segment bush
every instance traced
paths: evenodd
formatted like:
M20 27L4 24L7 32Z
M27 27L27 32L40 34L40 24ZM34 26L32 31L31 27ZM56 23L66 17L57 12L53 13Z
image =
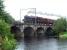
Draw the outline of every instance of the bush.
M54 27L53 27L55 32L57 33L64 32L65 32L67 27L65 26L67 26L67 22L65 18L61 18L59 19L54 23Z
M14 50L15 49L16 43L15 39L11 38L13 39L8 38L8 36L5 36L4 40L3 38L2 49L5 50Z
M2 37L3 41L2 39L2 49L5 50L14 50L16 45L16 40L14 38L13 34L11 34L10 29L10 25L5 22L4 20L0 20L0 33Z
M63 32L59 33L59 38L63 39L67 39L67 32Z
M0 20L0 34L4 36L10 34L10 28L9 24L7 24L4 20Z
M10 32L10 25L14 20L9 14L4 11L4 5L3 5L3 2L4 0L0 0L0 39L1 41L0 41L2 43L2 45L0 45L0 48L2 48L2 50L14 50L16 42L13 35L11 34L11 32ZM2 37L2 40L1 40ZM0 50L1 50L1 49Z

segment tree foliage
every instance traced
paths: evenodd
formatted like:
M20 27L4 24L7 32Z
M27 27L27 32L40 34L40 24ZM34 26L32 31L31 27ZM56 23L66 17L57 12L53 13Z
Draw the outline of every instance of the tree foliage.
M8 25L4 20L0 20L0 34L2 35L6 35L4 34L10 33L9 23Z
M0 44L3 44L1 45L0 46L1 49L2 47L2 50L14 50L15 48L16 42L13 35L10 31L11 27L10 29L10 24L15 20L9 15L11 14L9 14L5 11L4 10L3 0L0 0L0 36L2 39L3 40L0 39L1 40Z
M65 18L62 18L58 19L56 22L55 20L54 26L55 27L53 27L56 33L58 33L66 31L67 26L66 28L67 24L67 22Z
M1 16L4 9L3 1L1 0L0 1L0 14Z
M13 34L11 34L10 29L10 25L5 22L4 20L0 20L0 33L2 37L2 49L5 50L14 50L15 48L16 42L14 38Z
M15 21L14 20L10 14L5 12L3 14L3 18L1 19L6 20L4 21L8 23L11 24Z
M14 20L11 15L4 10L3 0L0 0L0 19L5 20L5 22L9 23L10 25Z

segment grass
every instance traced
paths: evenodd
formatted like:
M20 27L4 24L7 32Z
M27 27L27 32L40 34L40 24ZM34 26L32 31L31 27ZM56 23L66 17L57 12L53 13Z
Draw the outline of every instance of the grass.
M67 39L67 32L61 32L63 33L59 33L59 38L63 39Z

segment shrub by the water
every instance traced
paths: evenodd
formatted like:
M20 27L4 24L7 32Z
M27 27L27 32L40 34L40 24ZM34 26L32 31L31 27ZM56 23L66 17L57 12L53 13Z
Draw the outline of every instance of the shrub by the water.
M4 36L6 37L3 39L2 45L2 49L5 50L15 50L15 47L16 43L15 39L11 38L13 39L8 38L8 36Z
M56 20L53 27L55 32L57 33L64 32L66 31L67 27L67 23L66 18L61 18L57 20Z
M66 33L67 31L67 22L66 18L58 18L60 19L56 20L53 27L55 32L57 35L58 36L62 38L67 38L66 35L65 31Z
M5 0L0 0L0 50L14 50L16 43L16 42L13 35L11 34L10 29L10 24L14 21L12 17L5 11L4 12L4 7L3 3L4 5L3 1Z
M2 37L2 45L1 46L2 50L14 50L16 45L16 40L14 38L13 34L11 34L10 29L10 25L5 22L5 21L0 19L0 34Z
M59 38L62 39L67 39L67 32L63 32L59 33Z

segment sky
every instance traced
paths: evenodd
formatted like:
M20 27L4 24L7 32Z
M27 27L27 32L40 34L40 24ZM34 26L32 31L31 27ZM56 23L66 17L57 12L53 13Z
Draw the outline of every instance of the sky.
M5 8L5 12L6 10L9 14L10 13L11 16L16 20L20 20L20 16L21 16L22 20L24 17L23 16L27 14L31 14L32 15L31 13L26 13L30 11L34 11L35 9L31 9L33 8L37 8L36 9L36 12L40 12L44 13L53 14L64 16L64 17L67 16L67 5L66 7L67 3L67 0L5 0L4 2ZM40 14L36 14L36 15L44 18L47 18L56 19L60 17L54 16L49 16ZM21 15L20 15L20 11L21 11ZM34 13L33 15L35 15Z

